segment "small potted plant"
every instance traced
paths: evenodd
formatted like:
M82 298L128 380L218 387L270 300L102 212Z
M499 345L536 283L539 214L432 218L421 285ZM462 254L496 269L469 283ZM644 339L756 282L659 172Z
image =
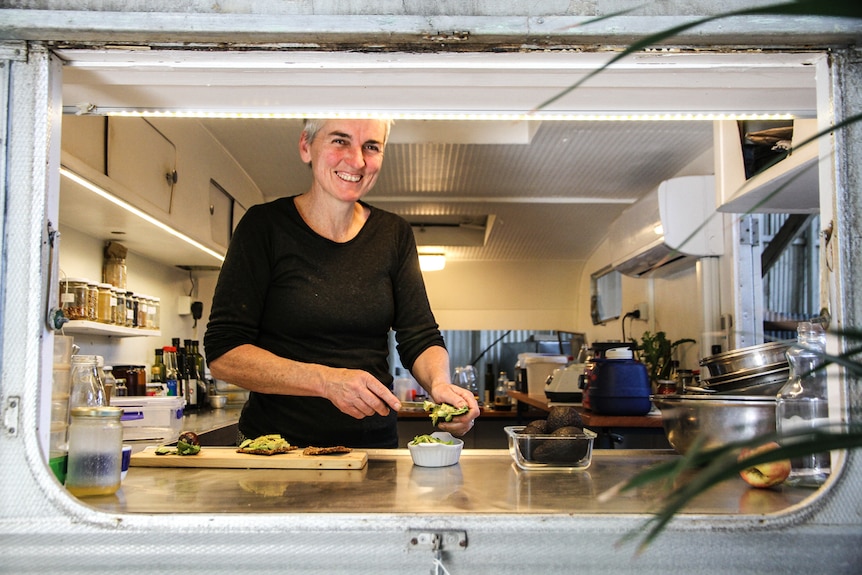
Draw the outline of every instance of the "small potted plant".
M642 336L641 342L637 347L638 358L646 365L649 377L654 389L659 381L670 379L673 366L673 352L676 347L685 343L695 343L694 339L686 338L673 341L668 340L664 331L659 331L654 334L646 330Z

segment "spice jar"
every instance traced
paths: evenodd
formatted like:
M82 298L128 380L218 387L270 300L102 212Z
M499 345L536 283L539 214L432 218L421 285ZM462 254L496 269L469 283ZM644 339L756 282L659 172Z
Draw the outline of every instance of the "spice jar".
M65 317L71 320L84 320L88 319L87 314L88 292L88 280L77 278L68 278L61 281L60 292L60 305Z
M97 321L98 295L98 284L94 282L88 282L87 287L87 298L86 311L87 315L86 319L90 321Z
M138 298L138 303L136 311L136 327L141 328L147 328L147 320L148 296L139 293Z
M156 330L160 329L160 297L153 297L151 301L150 312L149 312L153 319L148 319L148 324L150 328Z
M124 321L123 325L126 327L134 327L135 319L135 308L137 301L136 297L132 291L126 291L125 303L126 304Z
M126 308L126 290L121 288L115 288L114 292L116 300L115 312L113 318L113 324L119 326L125 326Z
M121 478L121 463L123 430L121 419L123 411L120 407L78 407L72 409L69 431L69 450L65 485L68 491L78 497L113 494L119 489Z
M111 323L113 311L112 310L112 299L113 301L111 285L106 283L100 283L98 287L97 321L101 323Z

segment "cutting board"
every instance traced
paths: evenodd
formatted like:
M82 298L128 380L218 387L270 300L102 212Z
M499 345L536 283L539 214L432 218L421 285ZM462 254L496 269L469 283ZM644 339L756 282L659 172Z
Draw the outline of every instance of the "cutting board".
M290 452L270 456L238 453L235 447L202 447L198 454L191 456L167 455L155 455L156 447L148 447L140 452L131 455L130 466L149 467L220 468L241 469L311 469L354 470L361 469L367 464L367 452L354 450L349 453L328 455L308 456L302 454L302 447Z

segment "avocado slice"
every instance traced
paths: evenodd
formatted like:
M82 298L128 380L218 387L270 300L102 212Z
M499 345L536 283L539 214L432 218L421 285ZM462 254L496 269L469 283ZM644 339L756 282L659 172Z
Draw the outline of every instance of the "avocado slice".
M437 425L438 421L442 420L446 422L451 421L454 416L465 414L470 410L467 406L456 408L449 404L444 403L438 404L426 400L423 404L424 410L429 413L433 425Z

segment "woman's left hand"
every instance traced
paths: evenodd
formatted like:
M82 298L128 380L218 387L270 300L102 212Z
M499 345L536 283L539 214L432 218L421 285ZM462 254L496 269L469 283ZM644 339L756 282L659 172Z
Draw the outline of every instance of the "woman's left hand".
M446 384L433 387L432 398L435 403L446 403L456 408L467 406L469 409L467 413L455 417L449 422L438 422L437 426L441 431L445 431L457 436L463 436L473 428L475 419L480 415L480 409L477 401L471 392L453 384Z

